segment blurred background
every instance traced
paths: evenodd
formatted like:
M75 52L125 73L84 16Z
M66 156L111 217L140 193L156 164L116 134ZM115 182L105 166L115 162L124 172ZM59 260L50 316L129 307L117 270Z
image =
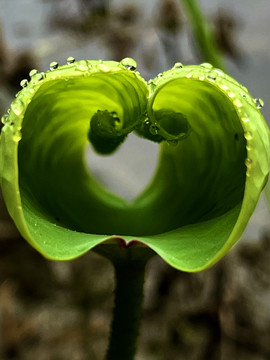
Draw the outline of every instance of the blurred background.
M136 360L224 360L231 359L266 360L270 358L270 237L269 214L263 197L241 241L226 257L211 269L199 274L185 274L170 268L157 256L149 263L146 280L144 310L138 352ZM46 71L53 60L65 65L67 57L72 56L76 59L101 59L120 60L125 57L135 57L141 75L148 79L173 66L178 60L184 64L196 64L205 61L192 30L186 9L181 0L38 0L0 0L0 113L4 115L18 90L22 79L28 78L31 68ZM14 359L22 360L103 359L107 344L113 303L113 270L109 262L91 252L76 260L65 263L50 262L44 259L20 238L1 201L0 206L0 360ZM261 112L270 120L270 23L270 4L268 0L199 0L199 4L225 61L226 71L246 86L254 97L262 98L266 103ZM119 150L110 157L101 157L87 149L87 160L92 171L98 179L112 190L126 198L132 199L147 185L154 171L158 156L157 145L131 135Z

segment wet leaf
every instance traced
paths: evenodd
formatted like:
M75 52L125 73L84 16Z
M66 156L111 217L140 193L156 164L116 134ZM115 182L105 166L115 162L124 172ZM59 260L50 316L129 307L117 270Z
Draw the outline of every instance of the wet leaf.
M151 250L177 269L187 271L197 271L207 268L223 256L241 236L254 210L269 173L269 130L260 111L262 101L252 97L244 87L220 70L207 63L196 66L175 66L147 83L136 70L136 62L132 59L124 59L121 63L83 60L75 62L73 58L65 66L51 65L51 70L45 73L32 72L30 83L23 83L23 87L11 105L11 111L2 118L3 126L0 141L0 164L1 186L7 207L22 236L45 257L57 260L68 260L79 256L91 249L110 256L142 257ZM90 140L97 152L109 154L119 146L132 130L149 140L160 142L160 156L158 168L150 184L134 201L130 202L108 191L95 179L85 165L85 150Z

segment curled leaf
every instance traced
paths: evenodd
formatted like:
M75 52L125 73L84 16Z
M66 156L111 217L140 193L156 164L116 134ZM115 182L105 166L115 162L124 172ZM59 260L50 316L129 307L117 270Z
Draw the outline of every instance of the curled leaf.
M3 118L4 125L0 141L0 164L1 186L8 209L22 235L40 252L49 259L64 260L74 258L93 248L110 257L144 257L150 248L171 265L180 270L197 271L207 268L223 256L241 236L254 210L269 173L269 130L258 108L258 101L254 100L245 88L223 72L206 63L196 66L180 66L178 62L173 68L147 83L140 77L134 60L128 58L119 63L111 62L85 61L73 62L44 73L35 73L13 102L10 113ZM160 157L158 167L150 184L132 203L110 192L99 184L85 164L85 150L90 140L95 150L103 154L108 154L118 148L132 130L141 136L160 143Z

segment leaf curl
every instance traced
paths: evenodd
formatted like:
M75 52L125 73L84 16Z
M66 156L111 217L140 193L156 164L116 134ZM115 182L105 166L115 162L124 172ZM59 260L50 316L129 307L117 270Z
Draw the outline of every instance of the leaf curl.
M150 249L158 254L171 265L180 270L197 271L207 268L223 256L241 236L254 210L269 173L269 130L261 114L257 103L243 86L227 75L207 63L196 66L180 66L178 62L173 68L147 83L140 76L129 59L119 63L113 62L81 61L66 65L45 73L36 73L28 84L17 96L12 104L10 114L4 117L5 124L0 137L0 164L1 186L8 209L22 235L39 251L46 257L57 260L67 260L78 256L91 249L114 256L141 256ZM134 130L146 138L160 143L160 158L158 167L148 187L131 203L103 188L94 178L85 163L85 149L90 139L96 150L102 153L109 153L115 150L129 133ZM123 245L127 250L123 254Z

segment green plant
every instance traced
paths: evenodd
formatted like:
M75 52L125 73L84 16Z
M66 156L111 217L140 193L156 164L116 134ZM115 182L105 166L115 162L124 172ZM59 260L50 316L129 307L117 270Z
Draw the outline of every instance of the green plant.
M108 359L133 359L140 315L145 263L155 252L176 269L193 272L208 268L225 255L241 236L254 210L269 173L269 130L261 114L262 101L251 96L245 87L207 62L197 66L184 66L180 63L147 83L136 70L136 62L128 57L120 62L77 60L69 58L66 65L58 67L58 63L52 63L48 72L30 71L31 81L22 80L22 89L12 103L9 113L2 117L3 126L0 141L0 165L1 187L8 210L23 237L44 256L53 260L67 260L75 258L92 249L110 259L116 268L117 283L115 317ZM145 138L160 143L159 166L151 182L143 192L131 203L103 188L94 178L85 163L85 149L90 140L96 151L102 154L114 152L132 131Z

